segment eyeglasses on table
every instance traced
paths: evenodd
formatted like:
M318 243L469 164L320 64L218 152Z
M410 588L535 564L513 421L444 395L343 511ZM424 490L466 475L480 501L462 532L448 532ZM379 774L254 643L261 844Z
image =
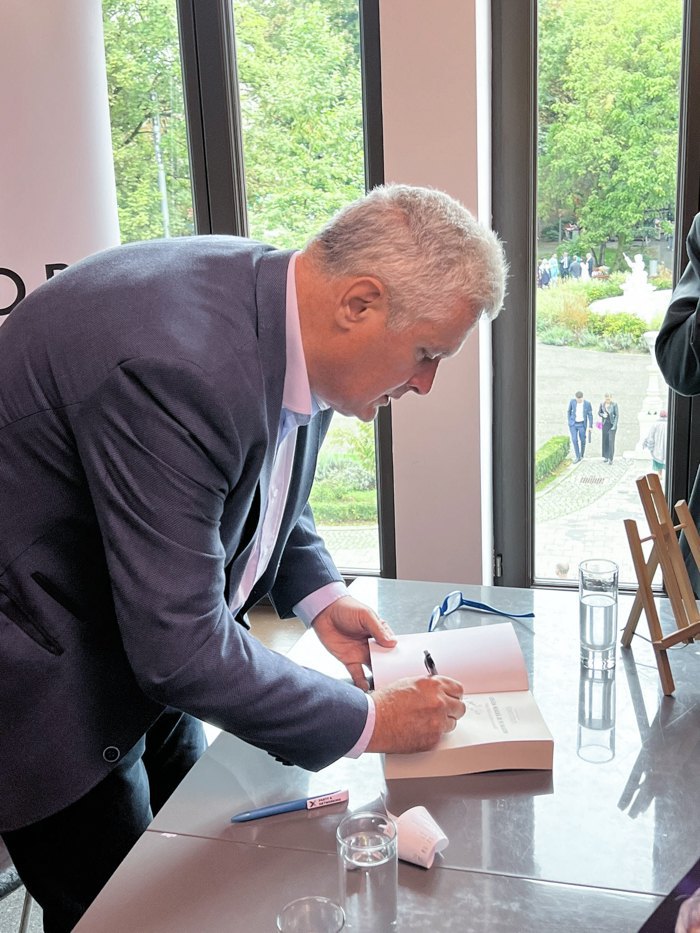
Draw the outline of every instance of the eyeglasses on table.
M432 632L434 628L442 618L462 608L468 608L508 618L520 619L527 618L534 618L534 612L520 613L507 612L477 601L465 598L461 591L457 590L448 593L442 603L434 608L431 614L427 632Z

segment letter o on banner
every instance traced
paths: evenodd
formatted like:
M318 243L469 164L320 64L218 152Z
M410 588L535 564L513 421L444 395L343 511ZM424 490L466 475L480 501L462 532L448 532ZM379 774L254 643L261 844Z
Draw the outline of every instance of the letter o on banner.
M56 0L2 0L2 28L0 32L0 112L4 129L0 134L0 175L4 180L0 195L0 324L7 320L14 307L27 294L61 268L93 253L120 243L115 185L102 25L102 5L94 0L61 0L61 16L56 16Z
M9 279L11 284L15 290L14 298L10 303L5 306L0 305L0 317L7 315L24 297L26 293L26 288L21 277L11 270L6 268L0 267L0 276ZM0 299L1 301L4 289L0 288Z

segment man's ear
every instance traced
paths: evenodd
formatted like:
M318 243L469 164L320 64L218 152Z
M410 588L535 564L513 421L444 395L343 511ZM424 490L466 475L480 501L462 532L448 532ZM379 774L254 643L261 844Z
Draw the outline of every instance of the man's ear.
M380 280L371 276L361 276L353 279L342 295L337 311L337 322L344 328L360 322L367 318L367 311L385 311L386 288Z

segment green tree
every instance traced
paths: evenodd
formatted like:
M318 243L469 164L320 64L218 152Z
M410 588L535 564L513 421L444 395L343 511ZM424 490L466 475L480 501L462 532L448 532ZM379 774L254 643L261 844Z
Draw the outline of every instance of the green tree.
M122 242L168 235L181 235L193 232L192 201L175 4L172 0L103 0L103 19L113 151Z
M609 238L617 238L618 250L614 265L622 268L622 254L644 219L645 213L675 204L682 0L634 0L602 7L585 0L542 0L540 7L540 66L539 207L542 217L565 216L576 220L583 232L583 243L599 245L602 253Z
M241 102L248 211L251 235L279 246L300 247L339 207L363 194L364 184L362 100L357 7L356 0L311 0L302 4L288 0L234 0L234 11Z
M251 235L281 247L301 246L340 206L361 195L364 189L363 132L358 13L356 0L311 0L302 4L288 0L233 0L242 116L246 186ZM115 168L122 240L193 233L192 203L175 0L103 0L103 14ZM168 198L162 196L159 167Z

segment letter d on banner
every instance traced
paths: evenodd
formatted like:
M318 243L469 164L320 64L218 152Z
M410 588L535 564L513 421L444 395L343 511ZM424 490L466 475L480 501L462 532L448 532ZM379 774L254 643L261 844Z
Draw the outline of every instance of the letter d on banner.
M61 0L59 16L55 0L3 0L0 58L0 188L0 325L23 296L64 267L90 254L119 243L119 233L106 78L101 3L94 0Z

